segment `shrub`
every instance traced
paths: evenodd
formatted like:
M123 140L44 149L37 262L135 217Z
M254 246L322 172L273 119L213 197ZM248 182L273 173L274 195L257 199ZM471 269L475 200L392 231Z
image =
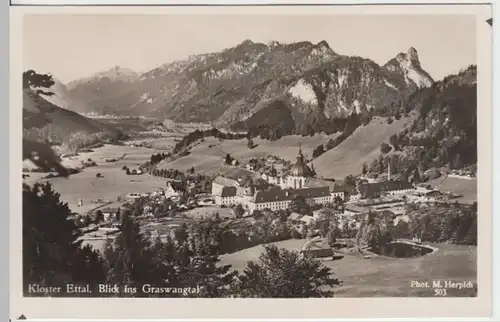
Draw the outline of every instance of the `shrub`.
M380 151L384 154L386 154L390 152L392 148L387 144L386 143L382 143L380 147Z

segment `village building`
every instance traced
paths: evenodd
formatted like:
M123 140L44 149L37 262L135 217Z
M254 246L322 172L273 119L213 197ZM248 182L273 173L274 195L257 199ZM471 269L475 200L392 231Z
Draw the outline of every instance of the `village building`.
M170 198L180 198L183 194L185 192L185 188L182 183L175 181L167 181L166 186L163 193L164 193L165 197Z
M305 162L300 148L299 151L297 161L289 170L288 176L278 176L276 169L272 166L270 172L262 174L261 178L263 182L255 182L251 180L243 182L219 176L212 182L212 194L217 205L226 205L241 204L251 212L258 210L269 209L273 211L288 209L293 199L297 196L302 196L310 205L319 204L326 204L333 203L336 198L344 199L344 192L340 189L332 182L325 183L319 179L314 178L315 173ZM314 182L313 186L307 185Z
M288 216L287 221L292 224L297 224L302 216L302 215L296 212L293 212Z
M394 196L406 194L410 193L415 191L415 187L411 183L404 181L381 181L383 182L365 183L360 184L358 188L360 196L364 199L373 198L379 198L385 195Z
M236 192L237 192L237 188L233 186L226 186L219 189L221 190L217 189L215 194L213 194L215 199L215 204L221 206L223 205L228 206L238 203Z
M215 195L220 195L223 188L226 187L238 187L239 185L238 181L224 177L220 176L218 176L213 180L212 185L212 195L217 196Z
M104 221L108 221L117 219L116 217L120 210L118 209L120 208L103 208L101 211L103 218Z
M346 206L344 210L344 215L349 217L362 214L365 214L369 212L369 208L353 204L350 204Z
M315 173L305 162L304 157L300 148L296 163L289 169L289 175L279 177L276 170L273 165L269 173L263 173L262 178L271 184L279 186L283 189L291 188L294 189L301 189L306 187L305 180L306 182L306 178L314 177Z
M313 217L308 215L304 215L304 216L300 218L300 221L306 225L310 225L313 221L314 219Z

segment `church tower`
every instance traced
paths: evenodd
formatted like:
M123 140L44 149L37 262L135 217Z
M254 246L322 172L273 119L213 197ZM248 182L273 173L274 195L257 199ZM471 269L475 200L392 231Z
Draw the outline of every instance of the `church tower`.
M288 187L295 189L300 189L305 187L305 181L307 177L312 177L314 176L313 172L307 165L304 160L304 157L302 153L301 147L299 145L299 150L296 163L290 168L290 173L288 183Z

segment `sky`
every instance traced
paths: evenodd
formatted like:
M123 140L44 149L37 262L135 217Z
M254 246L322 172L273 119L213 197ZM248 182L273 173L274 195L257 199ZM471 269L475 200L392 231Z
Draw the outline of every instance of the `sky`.
M273 40L285 43L304 41L315 43L325 40L336 53L344 55L354 55L371 59L381 65L412 46L417 49L421 65L436 81L471 64L476 64L476 16L442 15L317 15L158 15L67 15L32 15L23 17L23 69L33 69L40 73L50 73L56 78L65 83L117 66L128 68L138 72L144 72L166 63L187 58L189 55L220 51L238 44L246 39L266 43Z

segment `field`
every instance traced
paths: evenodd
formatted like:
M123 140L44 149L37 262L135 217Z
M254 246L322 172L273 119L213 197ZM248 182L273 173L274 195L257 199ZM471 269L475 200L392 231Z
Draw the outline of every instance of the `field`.
M372 160L376 158L381 154L380 149L380 145L384 142L388 143L390 136L400 132L412 122L412 118L402 118L399 120L395 120L389 125L385 118L375 117L369 124L360 127L350 136L339 145L333 149L326 152L313 161L317 174L326 178L342 179L351 174L360 174L363 163L370 164Z
M166 180L148 175L142 175L132 176L126 175L122 168L125 165L131 168L135 168L150 158L151 154L157 152L152 149L123 146L107 145L103 147L95 149L94 152L82 153L75 157L67 158L63 159L63 165L70 167L74 167L80 164L81 161L90 158L97 163L97 167L90 167L86 168L81 172L70 176L66 178L59 177L55 178L38 180L41 182L50 182L54 190L61 195L61 199L67 202L71 210L80 213L88 211L98 206L90 201L101 199L104 201L116 201L118 197L130 193L141 193L150 192L157 188L163 188ZM119 158L124 155L123 159L116 162L105 162L109 158ZM77 207L78 198L83 198L83 207ZM97 173L101 173L104 177L100 178L95 177Z
M222 164L227 153L228 153L242 164L246 163L252 158L266 157L271 154L279 156L280 158L294 162L297 156L300 143L304 155L311 158L313 149L319 145L327 143L331 136L320 134L310 137L303 137L295 135L285 137L275 141L262 140L257 138L253 139L255 146L252 150L248 148L246 139L236 140L226 140L220 141L214 138L206 138L204 142L201 142L193 146L189 155L182 157L171 162L162 163L159 167L164 168L170 168L185 171L193 167L200 173L213 175L219 173Z
M463 246L443 244L433 245L439 249L435 253L416 258L399 259L382 257L377 257L366 259L356 254L350 254L339 260L333 261L324 261L323 264L331 268L335 275L342 281L342 285L335 289L335 297L387 297L410 296L430 297L434 296L432 288L410 288L410 281L428 281L431 285L433 280L462 282L463 281L472 281L475 285L477 281L476 254L476 247ZM257 260L264 246L256 246L235 253L222 256L221 264L232 264L233 268L240 271L244 268L246 261ZM277 247L299 251L306 240L289 240L275 243ZM469 296L475 293L472 289L457 290L449 289L447 291L449 296Z
M235 218L235 216L231 208L223 208L215 206L203 206L205 207L201 207L195 208L184 212L182 213L188 217L188 218L198 220L198 219L207 218L211 217L218 213L221 219L224 218Z
M464 179L453 177L443 176L440 178L436 179L431 182L435 187L441 191L446 192L450 192L460 194L464 196L455 200L468 203L477 202L477 179Z
M178 141L182 139L183 135L179 133L168 133L160 137L156 137L138 138L128 141L127 144L141 144L150 148L158 150L171 150L175 145Z

